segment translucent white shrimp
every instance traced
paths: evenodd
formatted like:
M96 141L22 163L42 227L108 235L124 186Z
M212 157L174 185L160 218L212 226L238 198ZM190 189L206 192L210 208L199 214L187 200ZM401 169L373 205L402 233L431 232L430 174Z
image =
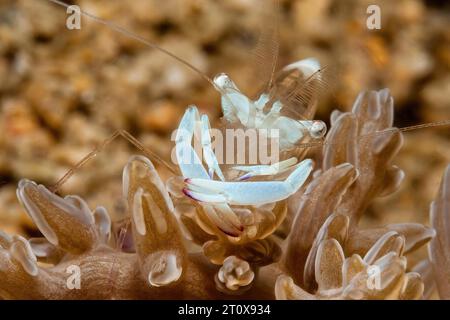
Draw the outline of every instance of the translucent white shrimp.
M292 168L298 162L297 158L293 157L286 160L269 165L265 165L243 166L234 166L232 169L245 172L247 173L243 175L238 180L246 180L251 178L255 176L261 176L276 175L284 172Z
M304 183L313 169L313 161L307 158L297 165L294 171L283 181L263 181L241 182L235 182L217 181L205 179L185 179L187 187L183 190L186 195L198 201L213 203L224 203L234 205L249 205L258 206L283 200L295 193Z
M281 115L282 110L284 106L280 100L271 101L270 94L266 92L261 95L255 102L239 91L236 85L226 74L222 73L214 78L214 83L216 88L221 94L221 103L224 118L231 123L238 122L246 128L265 129L270 133L272 129L276 129L278 133L280 147L282 150L292 147L298 143L307 135L314 139L320 139L325 136L327 129L326 125L323 121L315 120L297 120ZM320 78L320 63L315 58L310 58L298 61L283 68L281 72L289 72L295 69L301 72L306 79L316 75Z
M196 201L202 202L207 213L213 221L221 227L226 233L237 236L243 229L239 219L229 205L249 205L258 206L283 200L287 198L298 190L304 183L313 169L313 162L309 158L296 165L297 159L293 158L268 166L262 166L236 167L253 175L261 175L274 174L291 168L295 168L285 181L262 181L258 182L226 181L211 146L209 119L205 114L200 117L198 110L195 106L191 106L186 111L179 125L176 138L176 154L179 167L185 181L186 187L182 190L185 195ZM202 149L209 172L207 171L192 145L194 136L202 142ZM219 177L221 181L213 180L215 174Z

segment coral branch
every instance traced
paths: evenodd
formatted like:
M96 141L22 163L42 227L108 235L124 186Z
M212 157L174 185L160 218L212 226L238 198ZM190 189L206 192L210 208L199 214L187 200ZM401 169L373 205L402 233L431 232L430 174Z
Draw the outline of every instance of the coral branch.
M436 237L431 242L429 248L429 254L435 274L438 291L441 299L450 299L450 164L444 173L438 194L436 198L431 205L430 212L430 218L432 226L436 229Z
M393 120L393 99L390 95L388 89L383 90L361 93L356 100L351 113L332 113L332 127L327 137L323 152L324 156L323 171L346 162L353 164L359 173L359 177L344 196L338 212L352 216L352 223L356 224L370 202L374 197L388 194L396 190L404 176L400 169L390 164L392 159L398 151L402 144L402 134L392 126Z
M127 198L132 222L135 248L140 259L143 276L148 279L150 285L158 287L175 283L181 278L182 272L186 267L187 262L186 253L181 232L173 212L174 210L173 204L167 192L152 163L144 157L137 156L131 158L125 167L123 173L124 196Z
M302 197L302 200L288 240L288 245L285 257L285 265L288 271L294 278L297 283L301 283L303 276L303 269L308 253L319 230L329 215L333 213L348 188L356 179L357 173L351 164L343 164L336 167L331 168L315 178L310 184Z
M27 180L22 180L19 184L17 191L18 198L21 201L27 212L36 224L42 233L50 243L70 253L79 254L92 249L98 239L98 235L95 226L95 221L90 210L84 200L76 196L66 196L64 199L52 193L43 186Z

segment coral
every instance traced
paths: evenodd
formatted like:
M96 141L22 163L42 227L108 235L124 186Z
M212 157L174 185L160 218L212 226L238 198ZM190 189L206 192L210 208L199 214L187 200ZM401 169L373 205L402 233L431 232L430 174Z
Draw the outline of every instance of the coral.
M20 237L9 237L2 234L0 266L2 296L9 298L68 299L81 298L85 299L142 298L206 298L215 296L215 286L207 279L214 277L213 269L205 265L201 258L188 254L177 222L172 213L173 205L163 185L152 164L142 156L131 159L124 170L124 195L130 203L135 254L125 253L108 245L111 234L111 224L108 214L101 206L92 212L81 198L73 196L59 197L48 191L45 187L26 180L22 181L18 188L18 197L46 238L28 242ZM73 265L80 267L81 281L80 290L70 290L66 283L68 276L66 269ZM48 269L38 265L40 261L55 264ZM112 239L113 244L121 239Z
M237 287L250 285L255 275L247 262L234 257L228 257L221 268L216 267L201 255L188 252L183 235L175 215L172 201L152 163L141 155L130 159L123 172L123 192L128 201L130 211L133 254L122 251L123 237L112 236L111 221L105 209L99 206L92 212L82 198L75 196L58 197L43 186L27 180L22 180L17 190L18 198L45 238L26 240L22 237L0 234L0 291L3 298L38 299L160 299L168 298L191 299L223 298L227 296L216 289L215 276L221 291L235 291ZM73 265L80 268L81 282L79 291L67 285L70 275L68 271ZM273 297L273 293L257 286L249 286L248 297L263 298Z
M387 89L376 92L362 93L356 100L352 112L341 113L336 111L332 114L332 125L322 150L316 154L318 166L306 186L290 199L263 206L232 206L241 228L225 219L206 205L185 197L180 190L184 182L177 176L164 183L153 164L144 156L132 156L123 170L122 187L128 210L128 219L112 222L104 206L91 210L82 198L72 195L61 197L51 192L45 186L23 179L16 190L19 200L44 237L29 239L0 232L0 298L45 299L224 299L228 298L255 299L416 299L431 297L433 277L438 278L437 287L442 298L448 298L448 275L449 255L448 234L449 168L444 176L439 194L432 206L431 215L433 229L416 223L391 224L374 228L362 228L359 223L373 199L395 192L405 174L391 163L402 144L402 134L393 127L393 100ZM425 261L410 271L408 267L408 254L430 241L430 262ZM78 267L80 278L79 288L69 285Z
M254 278L254 273L251 269L249 263L234 256L228 256L223 262L223 264L216 276L217 289L223 292L227 293L231 293L234 291L238 291L241 287L245 287L249 286L252 282Z
M432 229L413 223L395 224L373 229L362 229L358 227L358 222L373 199L378 196L386 195L396 190L404 175L401 169L391 164L392 159L398 151L402 143L402 134L392 126L393 118L393 100L387 90L359 94L351 112L342 113L334 111L331 118L332 126L325 142L322 157L322 170L315 172L314 177L301 198L289 239L285 259L286 269L296 282L303 284L310 289L314 288L314 253L319 244L319 240L313 245L320 228L334 211L349 218L349 227L345 234L335 235L348 255L357 254L364 256L378 239L388 231L395 231L404 236L406 253L416 249L430 240L434 233ZM307 262L308 252L311 258Z
M369 250L363 258L357 254L346 257L343 249L337 238L348 231L348 217L340 215L331 215L319 233L328 235L326 239L317 238L317 246L313 263L315 278L318 287L314 294L309 293L293 283L293 279L285 275L279 277L275 286L276 298L281 299L299 299L303 300L324 299L421 299L424 287L419 274L406 271L406 259L403 255L405 244L405 238L393 231L389 232L382 236Z
M431 205L430 214L431 223L436 232L436 237L430 242L429 249L429 255L434 273L436 285L441 299L450 300L450 215L450 166L448 166L443 176L438 195Z

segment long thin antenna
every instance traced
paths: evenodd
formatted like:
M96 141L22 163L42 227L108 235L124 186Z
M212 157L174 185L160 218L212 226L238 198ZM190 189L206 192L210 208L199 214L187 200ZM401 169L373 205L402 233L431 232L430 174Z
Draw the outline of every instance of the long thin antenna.
M358 140L362 140L371 137L397 131L402 132L407 132L427 128L437 127L441 127L450 125L450 120L443 120L440 121L415 125L398 128L393 127L382 131L378 131L362 135L358 137ZM336 143L329 143L322 141L313 142L309 142L298 144L294 149L310 148L314 148L319 147L326 145L336 145Z
M80 13L84 16L89 18L95 21L100 24L104 25L121 34L128 37L134 39L150 48L158 50L163 53L171 57L180 63L184 65L199 75L205 80L212 85L215 86L213 80L197 68L188 62L177 56L173 53L132 32L127 30L120 26L110 21L103 19L83 10L80 9ZM63 7L68 8L72 6L62 1L56 0L46 0Z
M74 175L77 170L81 168L87 163L94 158L99 154L112 142L117 138L121 136L133 145L139 150L146 156L151 159L154 160L163 165L174 174L177 175L179 171L171 165L160 157L155 153L147 149L133 136L125 130L116 130L110 137L106 139L98 146L83 158L64 174L64 176L59 179L51 189L52 192L57 192L64 183Z

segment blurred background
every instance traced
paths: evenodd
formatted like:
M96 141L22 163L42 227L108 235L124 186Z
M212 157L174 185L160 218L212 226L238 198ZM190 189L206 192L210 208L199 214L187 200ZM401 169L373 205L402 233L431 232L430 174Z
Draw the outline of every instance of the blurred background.
M163 158L169 160L173 144L170 137L187 105L195 104L213 119L220 118L220 97L210 85L191 70L162 54L83 17L80 30L67 30L65 9L45 0L0 0L0 229L13 233L36 235L37 231L18 203L15 194L16 183L23 177L51 186L74 164L117 129L126 129L138 138L143 144ZM354 99L361 90L389 87L395 100L395 124L399 127L450 118L450 9L446 1L416 0L280 0L280 65L313 56L330 69L329 88L322 97L317 117L327 122L332 109L350 110ZM252 90L251 51L258 37L260 27L267 23L258 10L266 0L82 0L70 2L94 14L110 20L154 42L191 63L211 77L220 72L229 73L243 91ZM436 192L446 164L450 162L450 128L437 129L427 129L406 133L404 146L394 162L405 171L406 177L399 191L374 203L366 215L366 226L406 221L428 224L428 207ZM117 220L125 214L123 204L119 201L121 193L120 174L128 156L138 151L120 138L110 145L91 162L76 173L61 189L62 194L74 193L85 197L92 206L105 205ZM381 9L381 30L367 30L367 6L377 4ZM169 173L161 167L161 173L165 178Z

